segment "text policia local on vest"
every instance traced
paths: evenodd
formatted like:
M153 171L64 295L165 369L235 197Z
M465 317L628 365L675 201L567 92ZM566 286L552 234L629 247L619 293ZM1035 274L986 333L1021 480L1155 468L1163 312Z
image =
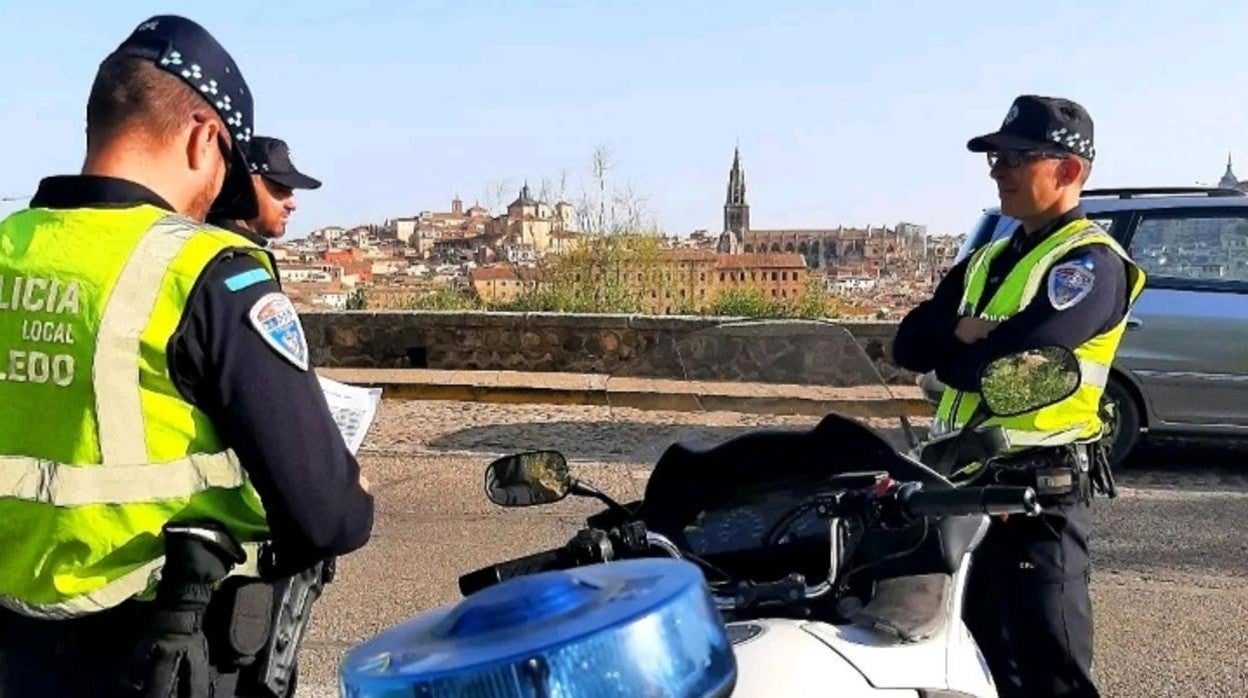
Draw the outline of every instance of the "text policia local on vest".
M65 321L59 318L45 319L49 316L74 316L74 320L80 320L80 290L78 281L63 283L57 279L18 276L8 277L0 276L0 313L20 313L20 337L4 337L7 350L0 350L0 380L17 382L50 383L67 388L74 380L76 359L72 354L36 350L27 344L71 346L75 344L72 321ZM4 327L7 334L14 326L4 321L0 327ZM16 348L11 344L16 338L21 348Z

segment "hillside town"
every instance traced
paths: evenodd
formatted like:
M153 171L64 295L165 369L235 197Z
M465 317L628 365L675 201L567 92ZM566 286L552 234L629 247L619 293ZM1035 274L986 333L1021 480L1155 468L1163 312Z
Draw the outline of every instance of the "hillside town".
M320 228L303 239L276 244L271 248L280 264L284 287L300 309L513 307L550 285L561 258L572 265L571 278L560 278L566 287L597 293L603 288L618 288L638 311L656 314L708 313L726 297L750 297L783 304L817 301L833 315L850 319L896 319L928 295L951 265L964 236L930 236L924 225L902 222L889 226L752 229L744 170L738 150L730 166L721 231L697 230L688 235L643 235L645 253L634 250L610 265L579 264L578 253L589 259L601 234L584 231L569 201L541 201L525 183L497 216L478 203L468 206L456 195L444 211L429 210L376 225Z

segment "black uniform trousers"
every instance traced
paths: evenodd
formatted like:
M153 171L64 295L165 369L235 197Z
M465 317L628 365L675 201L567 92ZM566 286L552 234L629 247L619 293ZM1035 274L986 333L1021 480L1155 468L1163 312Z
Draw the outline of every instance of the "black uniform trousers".
M54 696L72 698L92 696L109 697L117 695L132 653L152 623L156 604L130 601L114 608L79 618L56 620L35 619L4 609L0 611L0 698L15 698L21 696Z
M156 611L156 603L129 601L114 608L82 617L62 620L41 620L0 609L0 698L39 696L109 698L117 695L134 651L152 625ZM210 667L211 687L209 696L186 695L175 698L220 698L253 695L251 691L240 691L240 674L237 666Z
M965 599L965 620L982 652L1002 698L1100 696L1090 676L1093 653L1093 622L1089 588L1091 567L1087 544L1091 527L1091 506L1084 503L1045 506L1045 512L1038 517L1012 516L1003 521L995 517L984 540L973 554Z

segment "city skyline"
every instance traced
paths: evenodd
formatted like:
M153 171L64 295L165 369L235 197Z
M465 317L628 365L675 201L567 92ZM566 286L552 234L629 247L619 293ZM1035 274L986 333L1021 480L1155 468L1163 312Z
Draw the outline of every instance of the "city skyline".
M1193 3L1177 8L1052 3L1038 7L978 3L911 8L903 15L861 3L712 4L596 3L584 6L496 7L482 3L425 3L417 8L365 2L346 7L316 0L286 9L264 4L186 9L135 1L107 6L51 2L9 9L1 33L0 71L10 98L0 108L0 197L30 195L40 177L79 169L86 95L96 65L142 18L161 11L182 12L204 24L235 55L257 96L257 130L289 140L299 167L326 181L323 190L303 192L289 232L294 239L326 225L354 226L441 209L452 196L485 203L490 185L504 179L513 191L568 171L573 199L595 148L604 144L615 154L615 180L642 195L667 234L721 230L724 170L736 145L750 174L752 226L770 229L922 223L934 234L961 234L996 197L983 159L964 150L967 138L996 128L1017 93L1063 94L1086 104L1095 119L1098 156L1090 187L1216 183L1229 149L1248 163L1248 148L1236 147L1248 127L1248 115L1232 97L1248 88L1248 77L1235 70L1240 52L1233 28L1244 25L1248 10L1230 4ZM0 201L0 216L25 204ZM1045 37L1034 46L1020 46L1027 34Z

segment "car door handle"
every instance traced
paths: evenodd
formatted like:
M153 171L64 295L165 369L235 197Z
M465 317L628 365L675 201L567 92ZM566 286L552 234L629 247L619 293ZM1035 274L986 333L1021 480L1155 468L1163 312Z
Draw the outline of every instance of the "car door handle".
M1143 324L1141 320L1129 316L1126 322L1126 326L1128 330L1132 330L1140 328Z

